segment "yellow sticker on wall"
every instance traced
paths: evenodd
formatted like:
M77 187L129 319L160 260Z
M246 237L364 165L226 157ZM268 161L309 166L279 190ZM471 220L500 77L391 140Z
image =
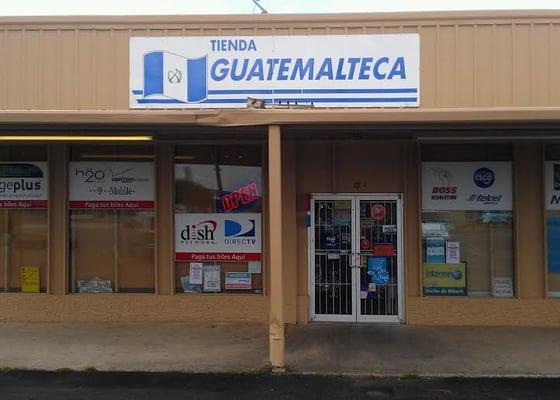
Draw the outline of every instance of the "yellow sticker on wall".
M39 267L21 267L21 292L26 293L39 293L40 289L40 278Z

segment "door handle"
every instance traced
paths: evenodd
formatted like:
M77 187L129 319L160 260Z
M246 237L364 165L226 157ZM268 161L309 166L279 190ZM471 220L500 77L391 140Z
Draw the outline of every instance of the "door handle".
M355 264L355 268L361 268L361 253L358 252L354 254L356 254Z

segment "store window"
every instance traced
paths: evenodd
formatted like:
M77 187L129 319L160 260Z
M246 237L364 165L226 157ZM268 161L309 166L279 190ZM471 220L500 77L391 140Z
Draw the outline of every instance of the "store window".
M71 147L69 169L69 239L70 291L74 293L155 292L155 247L154 224L155 194L153 151L151 146L124 145L112 146L78 146Z
M548 145L546 149L545 176L545 203L547 243L548 288L550 297L560 297L560 145Z
M0 265L0 291L9 292L26 292L31 293L46 292L47 280L48 214L49 185L47 155L47 146L15 146L4 145L0 147L0 228L1 234Z
M262 293L263 288L261 247L262 243L262 219L263 197L262 174L262 147L257 145L220 146L177 146L175 158L175 287L177 293Z
M423 293L427 296L481 296L512 297L514 293L513 210L511 147L506 145L424 145L422 149L422 231L423 253Z

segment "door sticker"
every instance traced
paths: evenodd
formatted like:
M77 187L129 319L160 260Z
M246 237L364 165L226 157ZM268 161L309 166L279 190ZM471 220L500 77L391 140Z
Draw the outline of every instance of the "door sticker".
M380 204L374 204L373 206L372 204L370 211L371 215L375 220L379 221L384 219L386 215L386 209L384 205Z

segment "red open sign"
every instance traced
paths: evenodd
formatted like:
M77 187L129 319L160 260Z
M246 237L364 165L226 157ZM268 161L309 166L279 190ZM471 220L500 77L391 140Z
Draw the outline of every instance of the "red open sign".
M225 194L221 197L221 204L224 211L229 212L233 211L239 208L239 207L247 205L256 201L260 199L260 195L257 184L253 182L247 185L243 186L238 189L229 193Z

